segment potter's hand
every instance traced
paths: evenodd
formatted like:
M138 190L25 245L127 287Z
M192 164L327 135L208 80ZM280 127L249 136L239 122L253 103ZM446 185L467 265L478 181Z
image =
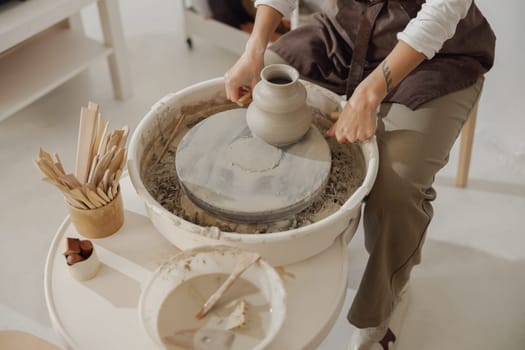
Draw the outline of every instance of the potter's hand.
M336 123L328 130L327 135L335 137L340 144L364 141L368 139L374 135L376 130L376 110L380 103L380 99L365 89L358 87L352 96L345 105Z
M417 51L403 41L399 41L394 48L381 64L365 79L360 83L349 100L346 104L338 120L327 133L330 136L335 136L338 142L343 143L350 142L363 141L373 136L376 129L376 110L380 103L395 86L426 58L423 54Z
M274 32L281 20L282 15L279 11L268 5L261 4L257 8L257 12L253 30L247 43L245 51L238 61L234 65L225 75L225 85L227 98L234 102L238 102L241 97L247 92L253 89L256 84L260 79L259 75L264 65L264 54L271 35Z
M253 88L260 79L260 72L264 63L263 54L255 53L247 50L224 76L226 92L227 98L236 103L244 94L253 89Z

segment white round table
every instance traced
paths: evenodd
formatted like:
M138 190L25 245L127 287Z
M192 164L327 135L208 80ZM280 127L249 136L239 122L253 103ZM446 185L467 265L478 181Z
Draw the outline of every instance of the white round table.
M180 251L155 230L145 212L142 201L135 193L128 177L121 179L121 186L125 210L124 226L115 234L106 238L93 240L102 267L93 279L79 283L69 274L63 253L63 238L68 237L79 237L68 216L58 230L50 247L45 268L45 298L53 327L67 349L126 349L156 349L141 327L137 310L141 288L160 264ZM352 234L350 230L337 238L333 245L323 252L302 262L277 268L283 279L287 294L287 315L284 325L270 349L283 350L315 349L328 334L339 314L345 298L349 265L346 246Z

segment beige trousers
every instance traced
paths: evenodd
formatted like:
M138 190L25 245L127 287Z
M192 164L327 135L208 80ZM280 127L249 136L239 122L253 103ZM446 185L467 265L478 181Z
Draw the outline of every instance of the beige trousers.
M390 316L396 299L409 279L412 268L421 262L421 251L427 228L433 215L431 202L436 198L436 193L432 186L436 173L447 163L450 151L462 128L479 97L482 89L483 78L476 83L467 88L430 101L414 111L401 104L382 104L378 115L376 136L379 150L379 169L374 186L365 203L364 216L365 245L369 255L365 271L348 315L348 320L354 325L360 328L380 326ZM280 57L268 49L264 63L286 63Z

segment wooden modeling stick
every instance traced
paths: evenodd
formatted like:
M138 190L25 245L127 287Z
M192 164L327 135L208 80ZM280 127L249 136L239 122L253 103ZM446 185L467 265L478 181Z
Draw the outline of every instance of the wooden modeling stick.
M89 172L91 165L93 136L94 138L97 116L97 110L81 107L81 113L79 131L76 160L75 175L81 183L87 182Z

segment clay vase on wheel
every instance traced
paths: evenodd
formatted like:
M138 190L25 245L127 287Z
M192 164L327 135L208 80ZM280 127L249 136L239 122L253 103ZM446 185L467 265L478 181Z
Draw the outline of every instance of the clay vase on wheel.
M283 64L273 64L261 69L261 79L252 91L253 101L247 109L247 123L253 135L275 146L283 146L295 143L303 137L309 130L313 117L306 103L306 89L299 80L299 73L293 67Z

